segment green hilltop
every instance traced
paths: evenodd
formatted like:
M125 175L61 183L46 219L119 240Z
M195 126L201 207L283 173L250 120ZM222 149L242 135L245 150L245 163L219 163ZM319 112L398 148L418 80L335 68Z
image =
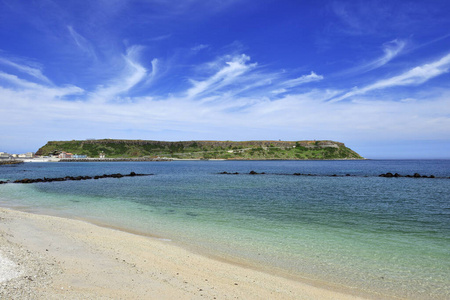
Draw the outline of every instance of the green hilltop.
M191 159L224 159L247 160L260 160L285 159L289 160L326 159L364 159L359 154L348 148L343 143L331 141L237 141L182 141L176 142L141 140L128 140L103 139L99 140L50 141L35 153L40 156L55 155L63 151L75 154L96 158L103 152L107 158L156 158Z

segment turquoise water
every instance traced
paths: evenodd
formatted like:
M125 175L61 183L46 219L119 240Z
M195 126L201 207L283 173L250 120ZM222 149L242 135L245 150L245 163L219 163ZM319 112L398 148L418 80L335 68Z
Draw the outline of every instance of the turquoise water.
M0 205L28 211L83 219L169 239L176 243L207 253L242 261L262 267L275 267L291 274L379 294L417 299L450 299L450 178L379 178L378 174L389 172L404 174L418 173L440 177L450 177L450 160L374 161L221 161L98 163L30 163L21 165L0 167L0 179L14 179L108 174L115 173L152 173L152 176L140 177L109 178L96 180L41 183L28 185L18 184L0 185ZM319 175L310 177L286 175L295 173L309 173ZM219 175L222 171L239 172L241 175ZM252 170L266 175L246 175ZM329 177L333 174L350 176Z

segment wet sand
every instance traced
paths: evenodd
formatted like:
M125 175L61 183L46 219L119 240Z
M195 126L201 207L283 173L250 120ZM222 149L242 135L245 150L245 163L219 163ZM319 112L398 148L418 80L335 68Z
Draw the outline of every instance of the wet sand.
M0 208L0 277L0 298L25 299L213 299L364 299L355 293L301 280L288 278L215 259L187 250L169 241L137 235L118 230L98 226L82 221L27 213Z

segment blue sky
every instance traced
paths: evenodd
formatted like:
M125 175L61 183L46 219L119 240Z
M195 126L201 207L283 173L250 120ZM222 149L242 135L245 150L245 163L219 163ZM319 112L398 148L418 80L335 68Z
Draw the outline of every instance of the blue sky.
M102 138L169 140L294 140L325 139L341 141L367 158L450 158L450 1L364 1L180 0L18 1L0 0L0 151L14 152L35 151L49 140Z

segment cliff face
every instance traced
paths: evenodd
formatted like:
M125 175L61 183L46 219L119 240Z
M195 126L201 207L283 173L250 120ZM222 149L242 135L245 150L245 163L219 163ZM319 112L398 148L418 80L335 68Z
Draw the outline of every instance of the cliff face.
M141 140L122 140L104 139L102 140L60 141L50 141L36 152L36 155L45 155L56 154L62 151L94 157L98 157L102 152L108 157L164 157L194 159L209 159L213 158L222 159L363 159L360 155L345 146L343 143L331 141L245 141L241 142L227 141L182 141L176 142Z

